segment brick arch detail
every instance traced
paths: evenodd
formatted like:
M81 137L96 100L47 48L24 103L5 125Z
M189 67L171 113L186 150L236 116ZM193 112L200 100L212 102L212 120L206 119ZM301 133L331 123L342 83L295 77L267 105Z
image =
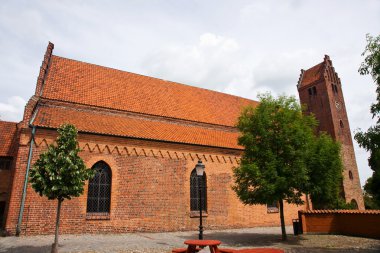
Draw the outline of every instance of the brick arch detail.
M82 151L91 153L95 155L94 157L99 157L95 154L100 154L105 155L103 157L109 157L106 155L112 154L116 154L122 156L133 156L163 158L168 158L174 160L181 160L196 161L200 159L205 162L218 163L228 163L234 165L240 165L240 157L216 154L207 154L191 152L186 152L167 150L147 148L116 145L101 144L86 142L80 142L79 147ZM42 147L47 146L55 142L55 140L46 138L36 138L36 147Z

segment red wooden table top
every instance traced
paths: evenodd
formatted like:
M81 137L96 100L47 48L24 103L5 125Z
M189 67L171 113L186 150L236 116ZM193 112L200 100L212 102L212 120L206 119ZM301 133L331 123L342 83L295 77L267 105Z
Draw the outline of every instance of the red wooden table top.
M184 243L187 245L205 246L213 246L220 245L221 243L221 241L217 240L186 240Z

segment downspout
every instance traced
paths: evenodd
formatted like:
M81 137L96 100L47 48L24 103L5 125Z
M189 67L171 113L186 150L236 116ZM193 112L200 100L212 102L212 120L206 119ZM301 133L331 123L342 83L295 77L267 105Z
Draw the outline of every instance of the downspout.
M19 215L18 218L18 222L16 226L16 236L19 236L21 232L21 227L24 209L25 203L27 186L28 182L29 172L32 158L34 141L36 129L36 126L33 126L32 124L35 118L38 111L38 108L37 108L30 122L29 127L32 127L32 133L30 143L30 147L28 157L27 166L25 176L24 184L23 188L22 197Z

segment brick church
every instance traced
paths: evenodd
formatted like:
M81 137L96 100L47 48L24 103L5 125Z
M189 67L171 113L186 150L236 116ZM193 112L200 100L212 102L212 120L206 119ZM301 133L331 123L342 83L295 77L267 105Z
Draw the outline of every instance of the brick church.
M69 201L65 200L62 206L60 232L65 233L112 233L138 231L169 231L196 230L199 222L198 184L204 187L202 204L205 230L214 229L265 226L280 226L277 204L247 206L243 205L232 190L232 167L237 166L243 148L237 144L238 132L235 125L242 108L248 105L256 106L259 102L231 95L73 60L53 55L54 44L49 43L38 76L35 93L27 103L22 121L18 123L0 121L0 214L1 227L9 234L33 235L53 233L56 208L56 203L36 194L27 181L29 169L48 145L54 142L57 136L56 129L63 123L73 123L79 130L79 146L83 150L80 154L88 168L96 169L98 174L86 184L84 195ZM342 158L345 166L342 190L347 202L356 203L359 209L364 209L358 173L340 80L327 55L323 62L301 73L298 85L301 102L308 105L308 110L314 113L320 122L319 130L326 131L342 144ZM298 210L304 210L307 206L285 205L285 218L288 225L297 215ZM197 178L194 168L200 159L206 167L203 178Z

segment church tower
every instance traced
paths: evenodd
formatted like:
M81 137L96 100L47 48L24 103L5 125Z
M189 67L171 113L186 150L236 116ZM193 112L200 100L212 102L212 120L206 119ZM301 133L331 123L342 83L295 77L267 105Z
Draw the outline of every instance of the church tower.
M343 175L343 192L346 202L350 202L356 204L359 209L364 209L364 204L358 171L348 119L340 79L335 71L329 56L325 55L323 62L320 63L306 71L302 69L297 86L301 103L307 106L307 111L314 114L319 123L318 130L327 132L332 138L341 143L342 149L341 153L344 168Z

